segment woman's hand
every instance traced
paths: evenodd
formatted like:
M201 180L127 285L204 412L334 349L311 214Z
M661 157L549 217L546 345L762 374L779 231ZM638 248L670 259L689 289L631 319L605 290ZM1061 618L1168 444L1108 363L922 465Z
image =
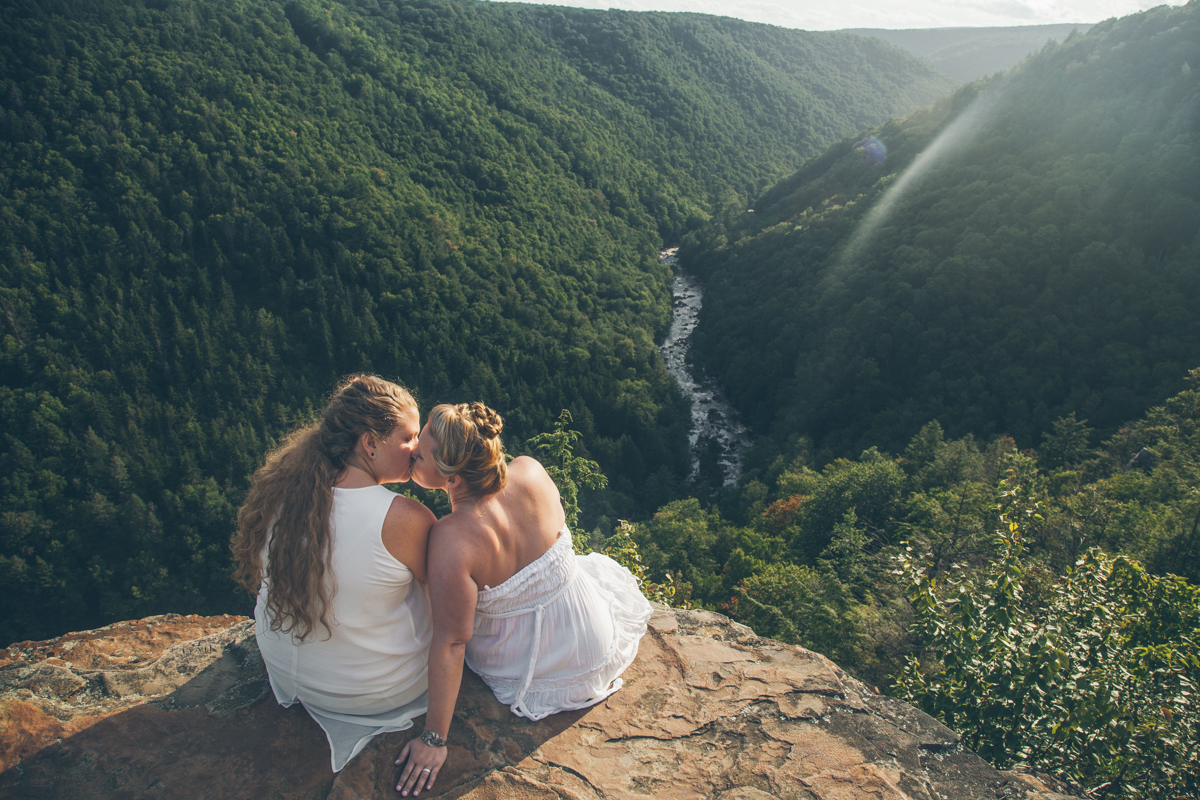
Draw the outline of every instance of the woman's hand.
M411 789L414 796L418 796L422 788L431 789L438 774L448 755L447 746L435 747L428 745L419 738L414 738L405 745L395 763L399 765L407 760L406 766L396 787L402 796L407 796Z

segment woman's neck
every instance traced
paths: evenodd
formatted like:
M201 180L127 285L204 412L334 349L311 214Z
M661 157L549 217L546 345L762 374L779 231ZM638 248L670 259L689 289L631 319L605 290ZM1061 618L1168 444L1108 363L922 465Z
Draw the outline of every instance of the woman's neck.
M469 508L476 508L485 497L472 492L465 487L460 485L459 487L447 487L446 490L452 511Z
M355 464L347 464L335 481L334 488L361 488L378 484L376 477L368 470Z

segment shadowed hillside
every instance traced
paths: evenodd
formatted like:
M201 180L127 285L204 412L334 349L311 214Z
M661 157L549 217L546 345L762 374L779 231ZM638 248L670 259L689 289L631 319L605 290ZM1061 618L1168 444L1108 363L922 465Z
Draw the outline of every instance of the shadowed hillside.
M698 354L751 424L781 440L792 434L810 436L819 447L852 456L873 445L897 452L925 423L937 418L951 435L1010 433L1023 448L1037 443L1055 419L1074 413L1106 436L1159 400L1180 390L1200 351L1200 322L1193 311L1200 297L1200 242L1200 71L1200 6L1194 3L1102 23L1086 35L1046 49L1009 76L966 87L933 107L838 144L754 201L753 215L736 209L717 223L686 237L680 260L709 282L695 341Z

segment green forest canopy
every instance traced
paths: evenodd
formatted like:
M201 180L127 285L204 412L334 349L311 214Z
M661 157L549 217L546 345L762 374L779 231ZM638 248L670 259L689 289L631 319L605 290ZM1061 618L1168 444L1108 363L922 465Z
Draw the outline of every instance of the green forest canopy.
M1011 434L1023 448L1037 443L1055 420L1073 413L1105 436L1182 387L1187 371L1200 363L1200 240L1200 55L1200 3L1104 22L1059 46L1051 45L1006 76L968 86L932 107L868 132L887 147L886 161L877 165L865 135L844 140L756 199L753 214L737 208L685 238L681 261L707 279L706 298L694 339L697 355L758 432L780 439L803 434L834 455L855 455L871 445L895 451L933 418L953 436ZM961 113L983 108L971 138L945 151L900 198L866 243L848 246L867 213Z
M670 318L669 271L655 259L657 248L703 222L717 202L745 195L787 173L839 137L932 101L949 83L913 57L880 42L689 15L631 14L440 0L412 2L37 0L0 6L0 601L0 637L35 638L163 611L212 612L244 607L228 578L227 542L248 476L276 437L311 414L340 375L364 369L405 380L426 403L484 398L506 415L516 446L570 408L587 451L613 475L608 502L625 515L673 497L687 466L685 407L654 348Z
M832 141L928 102L948 87L922 65L882 44L691 15L631 14L478 3L49 2L0 8L0 636L38 638L152 612L245 610L228 577L227 541L248 474L284 430L309 416L339 375L361 368L402 377L429 402L484 397L506 414L518 449L568 407L583 455L599 460L611 482L605 513L659 512L616 536L637 542L650 578L677 588L676 600L724 610L766 635L815 647L871 681L888 682L915 655L904 691L951 722L1012 709L1011 697L962 696L960 676L992 671L990 650L957 672L938 641L911 629L913 596L928 601L925 628L980 644L963 615L995 598L996 568L1021 571L1019 616L1030 632L1044 619L1075 625L1096 607L1125 622L1106 633L1123 657L1092 668L1155 671L1154 692L1098 698L1051 675L1002 673L1102 710L1060 742L1034 726L1016 746L995 745L997 761L1030 760L1133 797L1195 780L1196 713L1182 690L1195 686L1197 593L1187 582L1141 572L1200 577L1200 369L1184 391L1181 378L1195 361L1197 135L1195 3L1117 21L1041 54L1008 79L970 88L930 110L872 131L892 150L878 169L852 136L765 193L747 216L743 198L800 166ZM710 504L677 496L687 467L686 411L653 348L669 317L668 274L653 255L679 237L709 282L700 353L761 430L776 431L749 454L744 485L718 491ZM826 282L864 211L976 96L999 89L1002 98L981 137L926 176L837 279ZM1021 522L1022 552L997 550L1000 504L1019 486L1031 512ZM961 607L933 591L909 596L894 566L904 552L912 574L963 587ZM1079 561L1133 577L1136 592L1066 575ZM1138 704L1149 709L1133 750L1121 742ZM1094 601L1059 614L1082 582ZM988 743L998 732L985 719L968 740ZM1072 750L1095 734L1111 752ZM1069 635L1074 660L1087 639Z

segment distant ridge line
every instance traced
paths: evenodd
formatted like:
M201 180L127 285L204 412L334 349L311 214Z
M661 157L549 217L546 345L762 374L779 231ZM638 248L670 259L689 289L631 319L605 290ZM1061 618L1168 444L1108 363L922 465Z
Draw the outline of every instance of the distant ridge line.
M941 72L961 81L968 82L1011 68L1028 56L1039 51L1050 41L1062 42L1074 31L1084 34L1093 27L1093 23L1055 23L1038 25L994 27L959 27L893 30L869 28L842 29L836 32L882 39L928 61Z

